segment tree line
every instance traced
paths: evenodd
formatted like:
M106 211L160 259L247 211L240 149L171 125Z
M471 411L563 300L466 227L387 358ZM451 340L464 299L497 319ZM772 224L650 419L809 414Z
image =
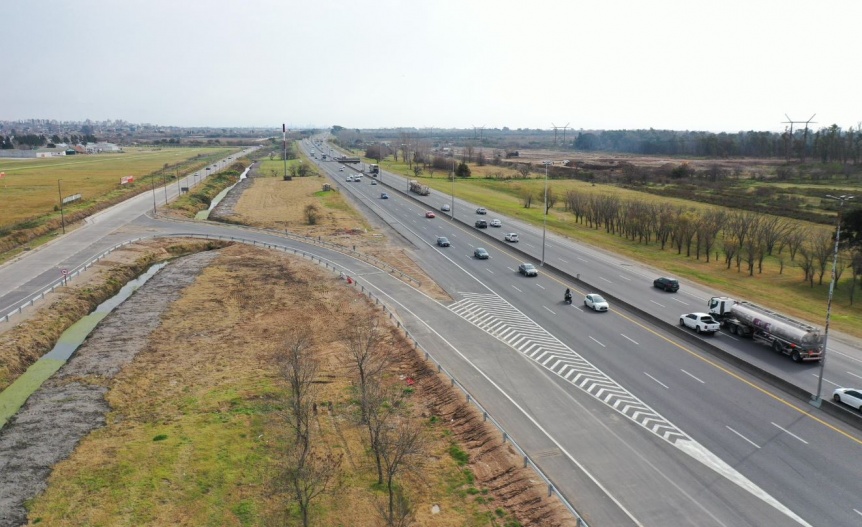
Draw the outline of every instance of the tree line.
M862 160L862 123L855 127L844 129L834 124L811 133L808 129L781 132L743 131L735 133L715 133L698 131L646 130L618 130L587 132L579 132L571 144L576 150L618 152L651 155L687 156L722 158L737 157L778 158L798 158L804 162L809 155L824 163L837 162L858 165Z
M71 144L79 144L94 143L98 142L97 138L92 134L88 134L65 136L61 137L55 134L49 138L43 134L38 134L14 135L10 134L5 136L0 135L0 149L32 149L41 147L47 144L53 145L62 143Z
M727 268L753 276L755 272L762 273L765 258L771 257L778 263L780 275L790 265L797 267L810 287L822 285L831 267L835 238L822 229L804 226L790 219L747 211L731 211L720 209L697 209L664 203L568 190L561 196L549 186L547 206L549 210L562 199L563 209L574 217L574 222L641 244L654 244L661 250L674 250L688 258L721 261ZM862 208L845 215L842 225L844 239L839 248L836 281L840 279L845 269L852 273L849 294L852 306L857 284L862 276ZM528 209L535 200L541 202L545 196L539 196L532 190L524 190L520 196L522 205Z

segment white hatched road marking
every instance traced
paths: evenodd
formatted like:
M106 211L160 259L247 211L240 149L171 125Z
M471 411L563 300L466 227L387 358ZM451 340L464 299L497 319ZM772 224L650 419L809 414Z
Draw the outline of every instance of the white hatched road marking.
M804 520L674 425L664 417L636 397L578 354L498 295L492 294L461 292L462 299L447 306L454 313L513 348L624 416L636 424L672 445L778 510L799 524L809 526ZM495 316L480 318L472 315L477 309ZM503 338L499 327L515 330L506 332ZM506 322L501 326L498 322L502 320Z

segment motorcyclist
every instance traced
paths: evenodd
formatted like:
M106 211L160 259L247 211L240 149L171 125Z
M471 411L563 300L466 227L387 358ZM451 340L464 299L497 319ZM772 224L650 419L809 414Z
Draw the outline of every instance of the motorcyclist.
M564 299L567 302L571 302L572 298L571 290L568 288L565 290Z

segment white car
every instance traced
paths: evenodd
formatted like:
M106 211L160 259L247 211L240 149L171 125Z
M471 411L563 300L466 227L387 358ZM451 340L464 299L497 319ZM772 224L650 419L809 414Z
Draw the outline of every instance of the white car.
M485 208L481 207L479 208L477 208L476 213L482 215L487 214L487 210Z
M860 411L862 411L862 390L856 389L838 388L833 391L833 400L837 403L843 403Z
M584 299L584 304L585 306L598 312L607 312L609 308L609 304L601 295L595 294L587 294Z
M719 331L720 325L710 314L704 313L692 313L680 316L680 325L686 327L693 329L698 333L702 333L713 334Z
M519 241L519 237L517 233L511 232L513 233L506 233L504 239L508 242L516 243Z
M450 211L450 205L446 204L443 204L440 208L441 211Z
M348 176L346 180L348 182L353 182L353 176Z
M502 227L502 224L500 220L498 219L492 219L490 223L490 226L493 227Z

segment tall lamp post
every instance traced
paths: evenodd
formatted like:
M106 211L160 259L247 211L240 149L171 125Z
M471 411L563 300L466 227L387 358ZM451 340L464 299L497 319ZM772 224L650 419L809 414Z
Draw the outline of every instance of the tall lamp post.
M824 370L827 357L827 345L831 311L831 307L836 277L837 260L840 235L841 217L841 213L844 203L854 198L854 196L843 195L839 196L826 195L826 198L839 201L838 222L834 247L832 273L828 295L826 320L825 324L823 344L823 354L820 363L816 396L811 401L812 405L819 407L821 403L822 383Z
M153 211L154 215L157 214L157 204L156 200L155 183L155 178L154 176L151 180L153 196Z
M544 208L543 223L542 251L541 266L544 266L545 260L545 250L546 228L548 208L547 206L548 186L548 165L552 163L552 161L543 161L545 168L544 200L543 205Z
M63 201L60 179L58 179L58 191L60 202L61 221L62 229L62 233L65 234L65 224L64 220Z
M453 156L452 182L452 195L451 202L452 200L451 209L451 219L454 220L455 218L455 203L454 199L455 177L456 176L455 169L455 160Z

